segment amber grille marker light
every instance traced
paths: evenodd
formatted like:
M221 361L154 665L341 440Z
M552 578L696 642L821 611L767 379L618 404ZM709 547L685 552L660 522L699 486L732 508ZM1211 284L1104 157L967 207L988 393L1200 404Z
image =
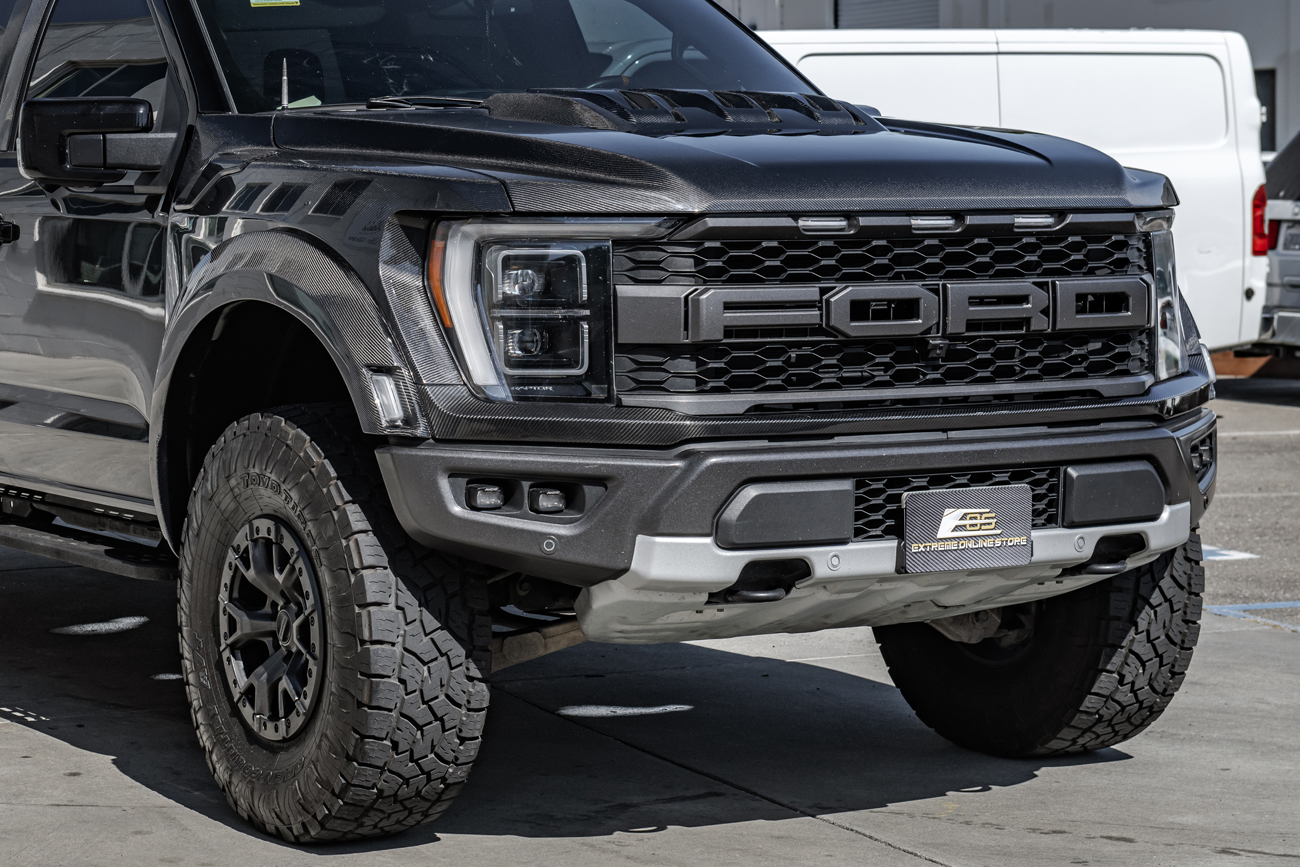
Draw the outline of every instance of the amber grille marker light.
M452 321L445 297L443 282L443 271L446 243L449 232L449 224L442 223L437 226L431 243L427 266L428 285L430 294L442 324L447 328L453 328Z

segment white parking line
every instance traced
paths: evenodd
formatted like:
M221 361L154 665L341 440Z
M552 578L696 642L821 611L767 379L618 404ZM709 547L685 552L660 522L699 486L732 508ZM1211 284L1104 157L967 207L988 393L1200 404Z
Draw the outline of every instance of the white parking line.
M1221 438L1254 437L1283 436L1300 436L1300 430L1260 431L1245 431L1229 432L1220 430L1217 435Z
M1202 549L1204 561L1226 561L1259 559L1260 555L1251 553L1213 547L1203 545Z
M27 722L50 721L50 718L44 716L31 711L16 707L12 708L6 707L0 707L0 712L20 721Z
M55 634L84 636L89 635L103 635L123 632L140 627L149 622L149 618L142 616L128 616L105 622L81 624L55 628L49 631Z
M588 718L595 717L626 717L680 712L692 710L694 706L678 704L647 707L638 707L591 705L570 706L559 709L558 714L563 716Z
M1264 497L1289 497L1300 496L1300 491L1295 492L1252 492L1230 493L1217 493L1214 499L1227 498Z

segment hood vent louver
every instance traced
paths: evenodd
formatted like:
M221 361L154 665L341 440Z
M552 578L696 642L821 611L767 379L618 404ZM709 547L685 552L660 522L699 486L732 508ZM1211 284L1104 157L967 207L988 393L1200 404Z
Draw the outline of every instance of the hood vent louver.
M494 119L656 135L747 134L767 133L834 134L881 131L884 127L856 107L821 96L792 93L742 92L694 90L582 90L540 89L523 93L501 93L486 99L485 106Z

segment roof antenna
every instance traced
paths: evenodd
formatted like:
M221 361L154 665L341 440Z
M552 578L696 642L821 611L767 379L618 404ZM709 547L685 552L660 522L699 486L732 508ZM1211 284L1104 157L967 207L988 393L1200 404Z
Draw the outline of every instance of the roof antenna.
M281 96L281 103L279 108L284 109L289 107L289 82L287 68L287 57L282 59Z

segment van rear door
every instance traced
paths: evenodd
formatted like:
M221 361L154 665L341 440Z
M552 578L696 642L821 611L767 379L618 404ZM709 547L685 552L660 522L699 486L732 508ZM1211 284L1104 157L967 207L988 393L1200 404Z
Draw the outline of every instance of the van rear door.
M1175 223L1180 279L1205 340L1214 349L1249 343L1258 338L1267 261L1251 255L1250 200L1264 177L1258 146L1259 119L1248 47L1238 33L1174 31L843 31L763 33L773 46L830 95L877 107L883 115L944 123L1024 129L1067 137L1098 147L1128 166L1162 172L1171 178L1182 201Z
M816 34L806 42L799 39L806 34L773 32L763 34L788 60L832 97L877 108L883 116L973 126L999 126L997 46L993 31L956 31L842 31ZM849 38L836 39L839 32Z
M1059 35L999 32L999 65L1002 126L1058 135L1096 147L1128 166L1164 173L1172 180L1182 203L1174 223L1180 282L1205 340L1213 349L1236 345L1257 335L1259 312L1249 321L1243 317L1243 292L1248 284L1249 198L1239 157L1227 56L1222 42L1206 44L1062 43Z

